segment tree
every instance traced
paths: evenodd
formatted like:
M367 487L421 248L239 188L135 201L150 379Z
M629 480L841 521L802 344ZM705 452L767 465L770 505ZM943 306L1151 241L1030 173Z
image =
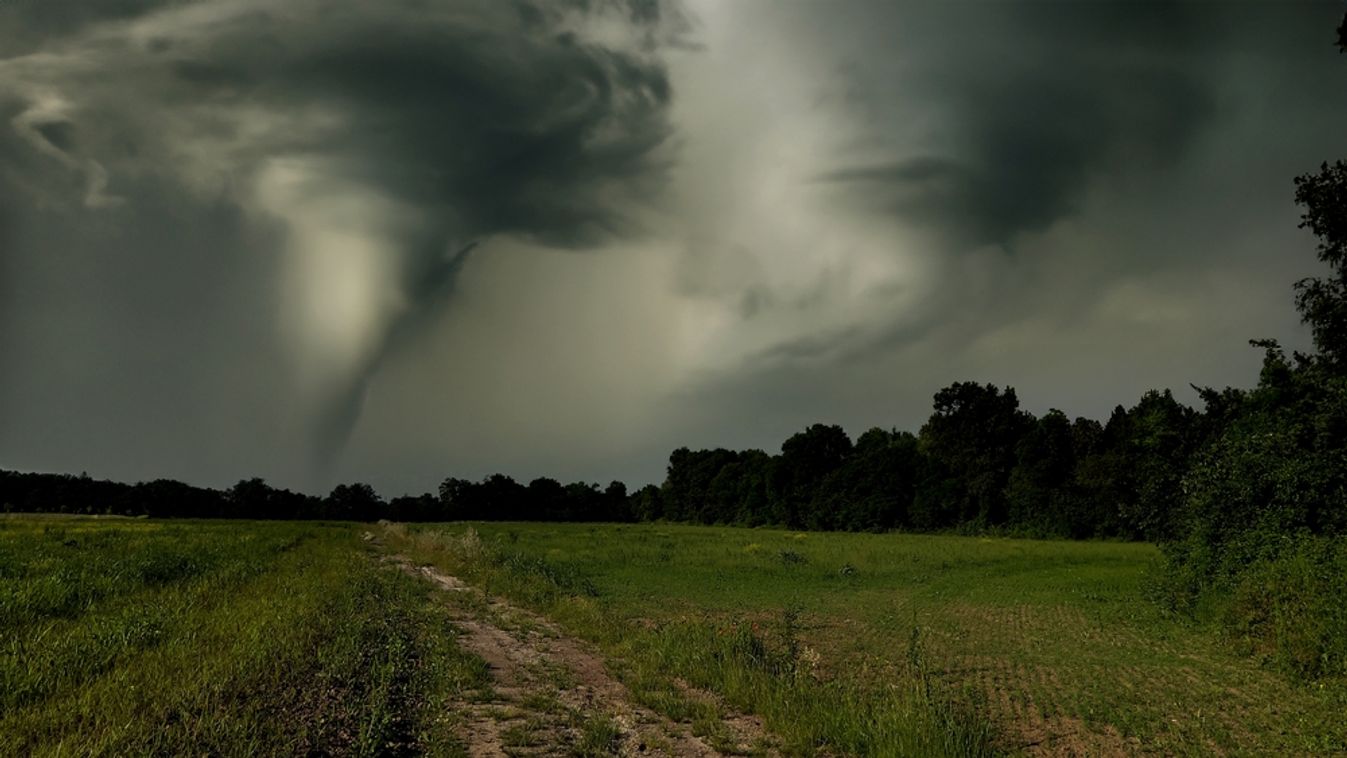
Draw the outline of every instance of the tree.
M908 525L920 466L920 454L916 437L910 433L873 428L860 436L842 466L826 477L820 486L809 511L814 527L850 530L882 530Z
M522 515L525 520L557 521L567 521L572 520L569 506L567 490L559 481L548 477L538 477L528 483L525 498L528 507L523 509Z
M1310 326L1316 347L1321 357L1331 368L1340 373L1347 369L1347 162L1339 160L1331 164L1323 163L1318 173L1299 176L1295 180L1296 187L1295 200L1303 209L1300 226L1311 230L1318 239L1317 252L1319 260L1329 265L1331 272L1326 276L1305 278L1296 283L1296 304L1304 322Z
M438 490L441 513L446 520L465 520L476 519L481 517L476 506L475 493L477 485L465 479L451 477L444 480L440 485Z
M1174 533L1163 546L1169 559L1164 599L1175 608L1191 608L1198 597L1214 589L1232 591L1238 599L1228 610L1226 620L1241 634L1273 648L1282 662L1300 675L1347 671L1347 633L1340 619L1339 589L1347 582L1347 545L1342 541L1347 532L1347 163L1339 161L1296 179L1295 201L1302 208L1301 225L1317 236L1317 257L1331 269L1326 276L1306 278L1296 283L1296 307L1313 335L1316 353L1288 358L1274 340L1252 342L1266 351L1257 387L1250 392L1200 390L1208 409L1200 428L1203 443L1183 481L1183 510ZM1337 30L1339 48L1347 53L1347 14Z
M627 486L623 481L612 480L604 491L604 511L601 518L606 521L628 522L632 520L632 514Z
M1040 534L1058 536L1079 536L1080 527L1076 523L1072 487L1076 465L1072 424L1061 410L1052 409L1031 426L1016 448L1017 464L1011 474L1007 490L1008 508L1008 523Z
M387 518L395 521L406 522L421 522L437 520L440 502L437 498L427 493L417 495L404 495L396 497L389 501L387 509Z
M659 500L660 504L660 516L674 521L685 520L694 505L697 486L694 469L694 455L688 447L680 447L671 452L667 472Z
M631 506L633 517L637 520L643 522L655 521L664 517L661 488L649 483L637 491L631 498Z
M735 509L729 520L733 523L749 526L758 526L768 523L768 517L771 506L771 484L776 460L760 449L750 449L740 452L738 461L732 466L735 479Z
M325 504L326 508L326 517L334 519L367 521L375 519L382 510L383 502L371 485L359 482L355 483L337 485L330 493Z
M532 518L527 501L527 489L510 476L497 473L489 476L474 488L474 506L479 518L491 520L512 520Z
M829 520L826 515L810 514L809 510L819 488L827 477L843 465L852 451L853 444L841 426L814 424L802 432L794 434L783 443L780 457L775 468L772 485L774 520L791 527L798 527Z
M1011 471L1016 463L1015 448L1032 423L1032 416L1019 410L1017 397L1013 388L1007 387L1003 392L992 384L982 385L972 382L959 382L939 391L934 398L934 413L919 433L923 450L933 461L932 475L946 477L945 483L927 479L926 486L941 490L949 501L954 523L1004 524L1008 513L1005 492Z
M240 480L226 494L230 509L230 515L241 518L285 518L284 514L275 514L272 499L273 490L262 478L255 478Z
M761 455L760 451L738 452L722 448L693 451L681 447L671 454L662 494L664 518L702 523L732 523L738 521L746 500L752 499L753 478L754 472L751 462Z
M1194 450L1194 411L1176 401L1169 389L1162 392L1152 390L1145 393L1137 405L1128 411L1126 459L1134 477L1135 487L1132 498L1123 503L1122 519L1132 525L1149 541L1164 541L1174 537L1174 515L1182 498L1182 480L1189 467Z
M1135 497L1135 473L1128 454L1128 418L1126 409L1119 405L1114 408L1106 424L1079 421L1072 427L1076 461L1075 486L1084 507L1091 510L1096 534L1134 538L1141 537L1137 530L1124 522L1123 515Z
M574 482L564 486L564 512L559 520L574 521L597 521L604 520L603 511L603 494L597 484L590 484L582 482Z

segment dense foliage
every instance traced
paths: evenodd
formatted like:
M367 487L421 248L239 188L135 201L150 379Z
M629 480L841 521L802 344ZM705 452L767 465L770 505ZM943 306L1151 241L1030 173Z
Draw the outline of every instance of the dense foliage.
M664 486L636 492L634 514L644 519L843 530L1000 530L1041 536L1163 538L1171 531L1180 483L1188 458L1204 434L1204 417L1177 402L1169 392L1148 392L1130 409L1118 407L1105 425L1082 417L1072 421L1056 409L1038 418L1020 409L1014 389L962 381L938 392L934 412L918 434L874 428L859 436L854 445L840 427L817 424L787 439L775 457L758 450L743 451L678 449L672 453Z
M1347 674L1347 608L1341 601L1347 586L1347 163L1339 161L1296 179L1295 200L1302 210L1302 226L1318 237L1317 258L1330 269L1326 276L1305 278L1296 284L1296 305L1313 336L1315 352L1288 357L1274 340L1254 342L1266 350L1258 385L1252 391L1205 392L1207 437L1189 460L1178 499L1177 521L1164 544L1169 559L1166 575L1156 588L1160 599L1174 609L1190 611L1214 606L1236 638L1296 676ZM1347 53L1347 15L1338 30L1340 49Z

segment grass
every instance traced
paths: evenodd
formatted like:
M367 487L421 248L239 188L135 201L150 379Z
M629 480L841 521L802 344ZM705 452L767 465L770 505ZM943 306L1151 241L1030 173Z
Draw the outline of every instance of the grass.
M257 754L461 754L445 703L489 682L484 663L458 650L425 586L377 563L352 525L65 519L0 518L0 755Z
M722 749L738 751L723 721L722 701L733 709L762 715L790 754L835 753L865 755L983 755L992 752L987 725L917 661L909 661L882 679L832 676L823 671L819 648L809 642L804 595L784 596L763 582L764 571L804 591L812 585L797 580L820 569L817 559L781 559L782 549L744 552L738 542L730 561L718 567L698 538L761 536L763 532L721 529L510 524L484 527L485 541L474 531L447 534L433 527L390 529L390 546L548 614L571 633L597 642L638 700L673 719L688 723ZM706 570L727 572L719 581L708 581ZM807 548L793 540L791 550L799 557ZM820 594L832 597L842 588L833 586Z
M0 517L0 755L219 754L464 755L462 708L494 699L487 664L457 647L452 604L378 558L400 551L549 616L570 634L594 641L639 702L682 722L723 750L751 754L764 746L739 744L724 718L731 710L759 715L787 755L983 755L1000 752L1219 754L1324 754L1347 751L1347 684L1336 678L1299 683L1249 657L1218 625L1170 618L1141 598L1156 552L1149 546L937 536L832 534L660 525L464 524L377 528L346 524ZM521 694L522 714L566 725L565 748L575 755L612 754L620 733L610 714L574 712L542 690ZM557 735L525 719L504 734L507 744L528 750ZM494 611L476 594L449 593L484 619ZM568 672L537 672L546 687L567 685ZM365 528L380 532L387 544L361 538Z
M1140 750L1174 754L1319 754L1347 750L1347 686L1336 680L1301 686L1244 656L1214 626L1175 620L1143 600L1143 585L1159 554L1149 545L942 536L830 534L661 525L475 524L465 539L465 525L424 526L405 533L399 547L466 579L544 612L572 633L598 643L639 699L667 715L691 722L716 737L719 698L736 709L760 714L792 753L953 755L1040 750L1089 754Z
M617 754L621 733L618 727L612 719L602 714L590 716L584 720L581 726L581 737L573 753L578 758L595 758Z

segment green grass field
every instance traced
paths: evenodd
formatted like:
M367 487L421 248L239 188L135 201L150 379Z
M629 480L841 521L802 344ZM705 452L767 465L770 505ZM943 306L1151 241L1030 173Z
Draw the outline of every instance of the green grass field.
M637 692L673 713L685 707L668 681L682 680L719 693L738 709L762 714L792 752L807 753L819 747L859 754L964 754L981 750L984 732L998 751L1080 755L1121 753L1299 755L1347 751L1347 689L1340 681L1296 685L1233 649L1212 626L1168 618L1143 599L1143 581L1159 554L1151 545L918 535L869 535L653 525L474 524L483 545L464 550L461 525L418 527L405 547L452 572L539 609L618 659Z
M1167 618L1143 599L1143 582L1158 553L1150 546L933 536L832 534L655 525L461 524L375 527L345 524L6 517L0 529L0 755L259 754L456 755L465 750L463 706L491 691L492 675L483 660L458 648L456 628L465 608L493 612L463 593L437 592L384 559L396 554L427 564L554 621L566 633L592 642L636 701L727 747L726 717L745 712L761 716L777 750L793 755L1168 754L1308 755L1347 751L1347 687L1337 681L1295 684L1237 651L1209 625ZM602 756L620 744L608 715L573 712L555 717L575 726L531 733L518 718L504 739L522 746L548 735L571 734L554 752ZM556 712L554 695L539 691L516 699Z
M350 525L137 521L37 517L0 520L0 755L231 755L460 753L439 704L463 690L484 685L481 661L456 652L422 583L379 566Z

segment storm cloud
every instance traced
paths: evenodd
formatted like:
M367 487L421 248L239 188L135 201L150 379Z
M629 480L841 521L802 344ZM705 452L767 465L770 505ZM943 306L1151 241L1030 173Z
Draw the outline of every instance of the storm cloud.
M678 17L655 3L384 3L376 7L320 0L277 6L249 0L217 0L202 3L110 6L80 19L44 10L25 21L54 33L49 44L0 64L0 82L14 139L31 149L27 160L60 166L54 181L35 164L15 173L10 183L37 181L18 202L72 204L71 180L81 180L83 210L109 209L139 202L125 178L149 176L205 198L223 196L256 217L275 217L286 226L290 304L314 394L321 396L315 430L321 459L339 450L358 416L366 384L397 337L410 329L445 294L472 247L496 235L511 235L554 247L581 248L634 229L625 212L659 191L665 161L656 154L668 136L669 81L656 53L678 35Z
M1342 153L1347 64L1333 51L1338 3L743 2L618 0L404 0L367 4L322 0L117 1L0 3L0 467L80 471L130 479L169 476L220 486L252 474L310 489L357 477L394 490L427 488L446 475L655 480L675 445L767 446L813 421L916 428L937 388L962 379L1014 384L1031 410L1100 416L1151 387L1251 383L1257 371L1251 336L1305 343L1291 305L1290 282L1315 270L1311 245L1296 225L1290 178Z
M936 227L957 246L1011 245L1018 235L1042 231L1075 211L1092 179L1140 163L1159 171L1180 159L1215 116L1215 94L1202 50L1218 32L1209 22L1214 9L1181 4L1029 4L974 5L952 37L946 19L929 19L930 9L888 9L893 17L880 33L907 32L898 43L958 45L958 54L936 57L916 66L855 70L851 77L867 98L876 98L887 88L908 91L938 117L920 138L914 155L901 155L915 145L878 143L859 150L854 162L821 175L821 180L849 186L860 201L885 206L912 222ZM877 110L877 127L899 131L910 112ZM861 39L875 31L855 28Z

